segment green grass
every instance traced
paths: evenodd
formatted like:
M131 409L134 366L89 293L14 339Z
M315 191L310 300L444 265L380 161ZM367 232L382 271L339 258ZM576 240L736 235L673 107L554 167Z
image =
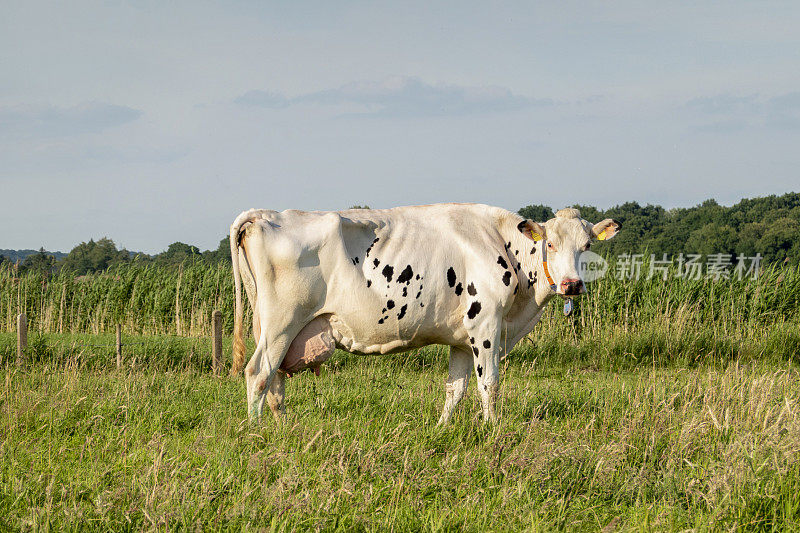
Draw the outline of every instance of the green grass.
M359 357L338 352L319 378L307 372L287 381L287 418L279 425L269 419L257 427L246 422L244 380L209 376L203 357L153 369L129 360L120 373L111 368L111 349L93 363L75 356L75 338L47 337L44 355L21 370L6 365L0 400L0 529L158 529L397 530L598 530L611 523L624 530L732 529L780 530L800 528L800 383L795 364L778 356L698 362L689 369L679 361L574 356L581 343L559 353L523 345L506 362L501 388L501 422L487 427L481 421L473 384L448 428L434 427L443 402L447 352L437 347L394 356ZM198 340L159 338L150 341L181 350L202 349Z
M199 372L212 371L212 346L211 339L206 337L148 336L123 334L123 362L125 367L131 369L147 369L153 371L178 371L193 370ZM85 370L98 370L115 368L116 362L115 334L73 334L31 333L28 338L27 361L35 365L45 364L58 367L71 366ZM0 364L13 364L16 360L16 335L11 333L0 333ZM223 337L223 351L229 354L231 350L231 337Z
M565 319L553 304L530 336L504 362L499 425L483 425L473 385L448 428L434 427L443 403L447 358L444 347L432 347L399 355L366 357L337 352L318 378L305 372L287 383L287 416L279 426L270 419L255 427L246 422L244 380L211 376L210 310L220 308L230 331L232 293L228 268L190 265L181 271L135 266L78 279L63 274L47 279L31 275L15 278L10 270L0 272L0 530L276 529L281 530L601 530L763 530L800 530L800 266L772 267L757 280L619 280L609 277L590 285L575 314ZM24 309L30 324L26 366L15 368L15 315ZM124 368L115 370L113 327L119 323L124 328Z

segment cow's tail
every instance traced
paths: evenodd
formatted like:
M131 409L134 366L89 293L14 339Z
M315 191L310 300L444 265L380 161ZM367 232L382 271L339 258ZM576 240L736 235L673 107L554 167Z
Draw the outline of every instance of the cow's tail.
M235 297L233 351L231 375L236 375L241 372L245 362L245 344L243 338L243 307L241 283L241 274L239 268L239 255L240 233L245 223L252 221L252 211L247 211L239 215L231 226L229 235L231 256L234 280Z

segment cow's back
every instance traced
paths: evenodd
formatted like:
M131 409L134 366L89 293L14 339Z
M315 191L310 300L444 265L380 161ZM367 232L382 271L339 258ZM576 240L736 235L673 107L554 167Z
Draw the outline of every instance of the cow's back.
M478 204L439 204L379 210L351 210L336 212L305 212L292 210L281 212L264 212L259 232L263 249L258 253L274 264L269 269L283 305L307 307L308 317L328 316L338 345L349 351L367 353L386 353L434 343L450 344L460 341L464 335L462 319L466 310L463 294L467 280L457 279L457 272L462 276L481 255L502 245L497 233L496 219L504 210Z

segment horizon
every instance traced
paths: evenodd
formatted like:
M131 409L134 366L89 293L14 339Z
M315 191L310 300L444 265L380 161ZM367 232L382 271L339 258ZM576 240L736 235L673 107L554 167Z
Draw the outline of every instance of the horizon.
M206 248L190 241L179 239L168 244L161 250L149 250L132 249L119 242L110 235L98 235L76 242L68 249L51 250L44 248L46 253L68 254L70 250L82 243L107 238L113 241L118 250L125 250L131 253L139 254L140 253L152 256L165 252L171 244L181 243L198 248L202 252L217 250L216 246ZM798 194L798 191L787 191L783 193L741 198L729 204L721 202L714 198L707 198L691 206L679 206L667 207L659 204L643 203L633 200L629 200L606 207L588 204L583 206L594 207L601 211L606 211L628 203L635 203L643 207L652 206L660 207L668 211L679 209L690 209L699 207L707 201L714 201L722 207L730 208L746 200L750 200L772 196L782 196L790 194ZM0 245L0 256L3 250L14 251L28 251L33 250L38 253L43 246L18 248L4 247ZM560 207L543 204L526 204L515 209L506 209L516 214L521 209L529 205L545 205L551 208L554 212L563 207L569 207L577 204L572 204ZM223 235L217 242L217 246L220 240L227 237ZM385 209L383 208L374 208L369 205L369 209ZM349 208L341 208L334 211L341 211Z

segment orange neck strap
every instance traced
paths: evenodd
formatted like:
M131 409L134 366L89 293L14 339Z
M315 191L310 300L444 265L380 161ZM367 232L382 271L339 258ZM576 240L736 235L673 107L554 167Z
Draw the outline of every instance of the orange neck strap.
M546 240L542 240L542 255L543 269L547 280L552 291L556 292L557 288L549 272L547 261L547 245Z

